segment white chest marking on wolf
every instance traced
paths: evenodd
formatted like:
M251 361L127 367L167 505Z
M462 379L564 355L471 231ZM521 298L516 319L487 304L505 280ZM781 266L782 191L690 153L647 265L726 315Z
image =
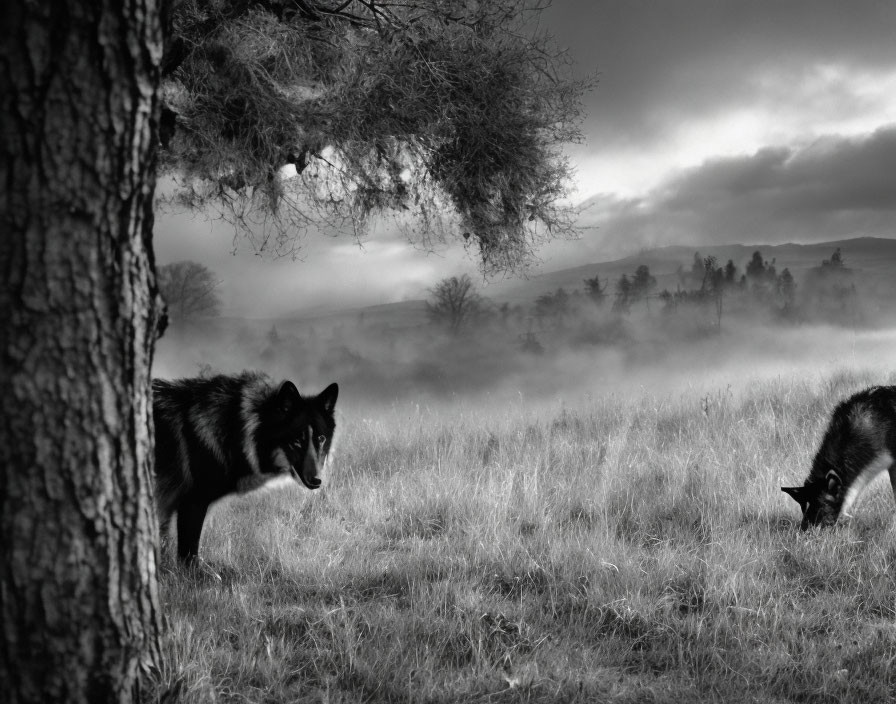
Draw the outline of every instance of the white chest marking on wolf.
M244 494L261 490L280 489L289 486L294 486L296 483L292 476L287 474L267 475L269 474L252 474L240 479L237 484L237 489L238 493Z
M289 475L277 475L276 477L267 481L262 488L265 490L273 490L297 486L296 481Z
M849 512L855 502L871 481L884 471L888 470L893 463L893 457L889 452L883 451L863 469L860 472L848 489L840 513L843 516L851 516Z

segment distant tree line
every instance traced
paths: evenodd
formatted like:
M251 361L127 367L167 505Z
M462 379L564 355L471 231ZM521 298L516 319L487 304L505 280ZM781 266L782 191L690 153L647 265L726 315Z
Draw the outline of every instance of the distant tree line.
M766 260L759 249L754 252L742 272L731 258L722 265L715 257L695 253L690 267L678 266L676 290L664 288L659 292L657 279L646 264L639 264L632 273L624 273L614 281L596 274L583 280L583 288L570 291L562 287L538 296L529 307L504 303L497 306L479 294L468 276L446 278L432 289L427 311L432 322L445 328L454 335L499 321L504 329L515 323L518 329L525 323L525 331L518 335L521 347L534 350L542 347L538 339L539 331L575 331L592 341L605 341L620 334L621 319L630 315L636 305L642 304L647 321L677 320L689 316L698 327L721 329L725 315L763 317L780 322L798 322L817 318L834 323L854 322L857 318L856 289L839 247L830 258L808 271L802 294L798 301L798 284L787 266L778 272L776 259Z

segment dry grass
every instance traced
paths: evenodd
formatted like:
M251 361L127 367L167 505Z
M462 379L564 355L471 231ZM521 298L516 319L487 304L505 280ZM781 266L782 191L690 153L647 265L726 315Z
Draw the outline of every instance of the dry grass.
M472 405L355 410L341 424L342 439L325 488L313 496L298 488L236 501L216 509L204 535L202 554L223 575L220 582L174 571L164 574L161 588L169 625L155 696L183 702L593 702L784 702L895 701L896 678L896 550L893 499L887 482L875 483L858 508L855 522L824 532L798 532L798 509L778 488L802 481L833 404L854 390L873 383L895 383L896 377L842 374L825 378L781 378L742 389L676 394L597 397L580 406Z

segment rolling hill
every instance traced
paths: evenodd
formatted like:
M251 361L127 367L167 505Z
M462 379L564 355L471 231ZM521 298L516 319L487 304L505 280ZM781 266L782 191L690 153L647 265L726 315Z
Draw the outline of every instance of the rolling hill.
M831 256L836 249L840 248L846 266L854 271L856 279L875 296L896 296L896 239L863 237L859 238L813 244L741 245L668 246L649 250L618 260L594 263L533 276L529 279L502 283L495 286L494 300L521 303L533 300L538 296L561 287L569 291L583 288L583 279L597 275L610 281L611 285L624 274L632 274L639 265L647 265L658 281L658 291L666 287L673 291L678 281L677 271L679 266L689 270L696 251L703 257L715 256L721 266L731 259L741 273L754 252L758 250L766 261L774 261L778 272L788 267L798 283L805 277L806 272Z
M703 257L714 256L722 266L730 259L735 263L740 274L755 251L759 250L766 261L774 261L778 272L788 267L799 285L810 269L818 266L840 247L846 267L852 270L858 287L867 295L880 301L896 300L896 239L861 237L813 244L739 245L667 246L648 250L617 260L593 263L534 275L524 279L505 280L482 287L481 292L495 302L526 306L531 305L538 296L562 288L569 292L584 288L583 280L596 275L609 281L609 291L623 274L632 274L639 265L647 265L658 281L657 290L675 289L679 283L678 268L690 269L696 251ZM362 319L366 322L386 324L398 329L423 323L426 317L424 300L410 300L397 303L377 305L325 314L297 313L287 318L291 320L318 321L322 324L348 323Z

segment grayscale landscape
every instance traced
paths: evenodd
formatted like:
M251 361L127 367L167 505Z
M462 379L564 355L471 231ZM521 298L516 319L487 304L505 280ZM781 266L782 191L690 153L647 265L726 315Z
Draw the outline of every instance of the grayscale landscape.
M896 3L877 0L145 0L7 1L0 29L0 357L0 700L13 704L455 704L896 704Z
M542 244L522 272L484 276L468 240L420 242L384 224L359 240L308 233L288 257L263 257L221 225L175 209L162 209L155 228L159 263L194 260L209 268L219 314L173 321L157 348L153 375L171 379L259 369L311 395L338 381L336 444L319 491L298 486L223 501L213 507L200 547L213 577L163 567L162 594L169 625L156 687L185 701L456 702L886 702L896 693L896 560L893 492L884 477L873 482L852 513L834 528L800 531L801 510L779 487L803 484L836 404L870 385L896 385L896 191L891 187L896 143L896 60L890 36L896 16L864 2L846 17L837 3L686 3L555 3L540 22L572 51L577 76L597 71L597 84L585 97L584 142L568 148L576 173L577 233ZM439 308L451 279L470 295L461 315Z

